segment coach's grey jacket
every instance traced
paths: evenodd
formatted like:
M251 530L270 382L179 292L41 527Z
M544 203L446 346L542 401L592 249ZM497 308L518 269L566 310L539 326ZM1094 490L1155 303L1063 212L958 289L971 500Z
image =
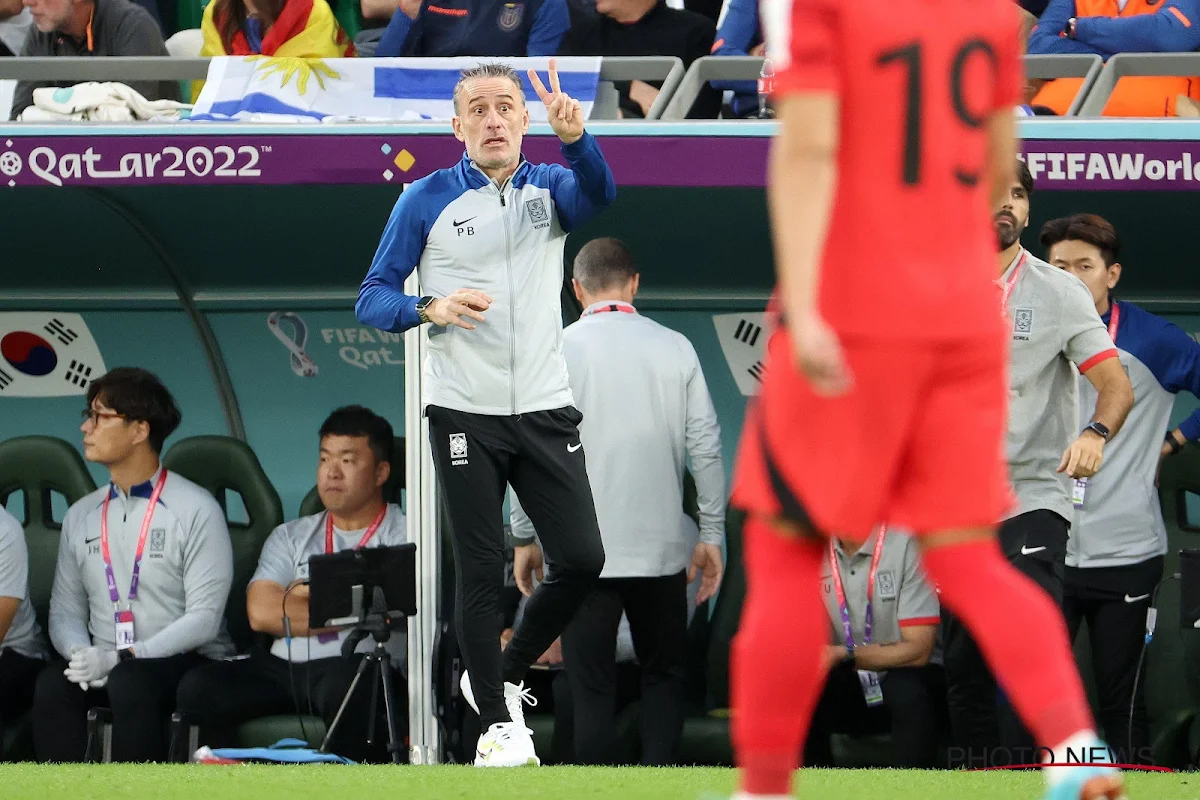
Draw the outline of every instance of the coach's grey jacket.
M424 372L423 406L434 405L476 414L511 415L563 407L573 404L563 353L560 295L563 282L563 254L567 233L592 218L616 198L615 181L594 137L586 132L580 140L560 148L571 168L522 161L513 176L502 185L490 179L465 155L456 166L438 171L414 183L398 197L369 272L360 289L355 313L363 324L397 333L420 324L415 307L419 298L403 293L403 283L416 267L424 294L443 298L459 288L478 289L493 298L485 320L472 331L453 326L431 328Z

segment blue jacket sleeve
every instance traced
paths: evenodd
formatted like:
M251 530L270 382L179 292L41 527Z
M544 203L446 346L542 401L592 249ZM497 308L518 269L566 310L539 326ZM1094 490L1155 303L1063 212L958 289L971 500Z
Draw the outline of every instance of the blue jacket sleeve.
M1075 39L1107 53L1189 52L1200 49L1200 14L1200 0L1167 0L1156 13L1117 18L1101 17L1081 17L1076 21Z
M369 271L361 285L355 309L357 319L365 325L392 332L401 332L419 324L416 306L419 298L403 293L403 283L418 265L428 234L419 207L416 191L410 189L402 192L393 209Z
M570 18L566 0L546 0L539 9L532 25L527 43L527 56L531 57L556 55L563 37L570 26Z
M414 28L419 28L419 20L413 20L401 10L397 9L390 21L376 48L375 57L401 57L406 41L413 32ZM415 35L420 35L418 30Z
M759 32L759 16L757 0L729 0L723 19L718 30L712 53L717 56L746 56ZM757 84L753 81L711 81L710 85L720 91L729 90L740 93L753 94L757 92Z
M615 200L617 191L614 177L594 136L586 131L579 140L571 144L562 144L561 150L569 165L570 170L553 169L550 188L563 230L569 232L587 222Z
M1112 53L1103 52L1077 39L1070 39L1060 35L1069 19L1077 15L1075 0L1050 0L1045 11L1040 18L1029 39L1027 49L1027 54L1098 54L1106 58Z
M1174 394L1185 389L1200 398L1200 344L1176 325L1159 320L1162 327L1153 338L1151 346L1146 348L1145 354L1139 354L1163 387ZM1200 439L1200 408L1193 413L1178 426L1189 442Z

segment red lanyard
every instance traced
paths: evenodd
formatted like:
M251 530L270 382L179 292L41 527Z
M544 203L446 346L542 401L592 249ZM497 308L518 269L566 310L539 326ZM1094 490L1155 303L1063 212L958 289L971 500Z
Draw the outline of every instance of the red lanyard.
M385 504L369 527L367 529L354 549L361 549L368 543L378 530L385 518L387 511L387 504ZM331 554L334 552L333 545L333 534L334 528L332 516L328 512L326 516L325 535L325 554Z
M1027 261L1028 253L1022 249L1019 259L1007 281L1003 284L1002 303L1002 310L1006 313L1009 300L1014 289L1022 269Z
M1111 304L1111 312L1110 321L1108 325L1108 331L1110 338L1115 346L1118 331L1120 311L1117 303L1114 300Z
M849 648L855 647L846 595L837 558L835 542L831 539L829 546L829 558L836 598L842 620L845 646ZM877 535L868 573L867 598L864 625L864 644L870 644L872 638L873 620L873 593L887 529L882 526Z
M148 501L148 506L144 515L135 552L130 589L128 599L131 603L136 598L139 584L140 564L144 551L154 512L166 482L167 470L161 469L159 477ZM115 581L110 552L108 532L108 513L112 490L111 488L103 501L100 528L101 550L110 598L115 608L119 606L120 598Z
M587 316L593 314L610 312L637 313L632 305L617 301L602 306L586 309L581 316Z

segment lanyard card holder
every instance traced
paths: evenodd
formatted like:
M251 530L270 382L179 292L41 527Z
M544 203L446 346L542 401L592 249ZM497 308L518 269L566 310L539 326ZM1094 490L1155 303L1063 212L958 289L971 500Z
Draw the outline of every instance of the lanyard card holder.
M869 709L883 704L884 700L882 688L878 672L863 670L858 670L858 675L866 703Z
M131 648L135 643L134 617L132 610L117 610L115 613L116 649L121 650Z

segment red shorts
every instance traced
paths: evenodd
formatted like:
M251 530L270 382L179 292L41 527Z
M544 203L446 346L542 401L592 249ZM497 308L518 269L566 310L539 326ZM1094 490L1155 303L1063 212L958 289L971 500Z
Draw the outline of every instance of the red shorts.
M822 534L862 540L879 524L895 525L919 534L969 527L993 526L1011 510L1014 500L1008 478L1005 451L1007 412L1007 347L1002 336L938 342L871 340L842 341L843 352L853 379L853 389L838 398L818 397L796 368L787 334L781 329L770 338L762 391L747 412L733 482L732 503L750 512L781 516L812 527Z

